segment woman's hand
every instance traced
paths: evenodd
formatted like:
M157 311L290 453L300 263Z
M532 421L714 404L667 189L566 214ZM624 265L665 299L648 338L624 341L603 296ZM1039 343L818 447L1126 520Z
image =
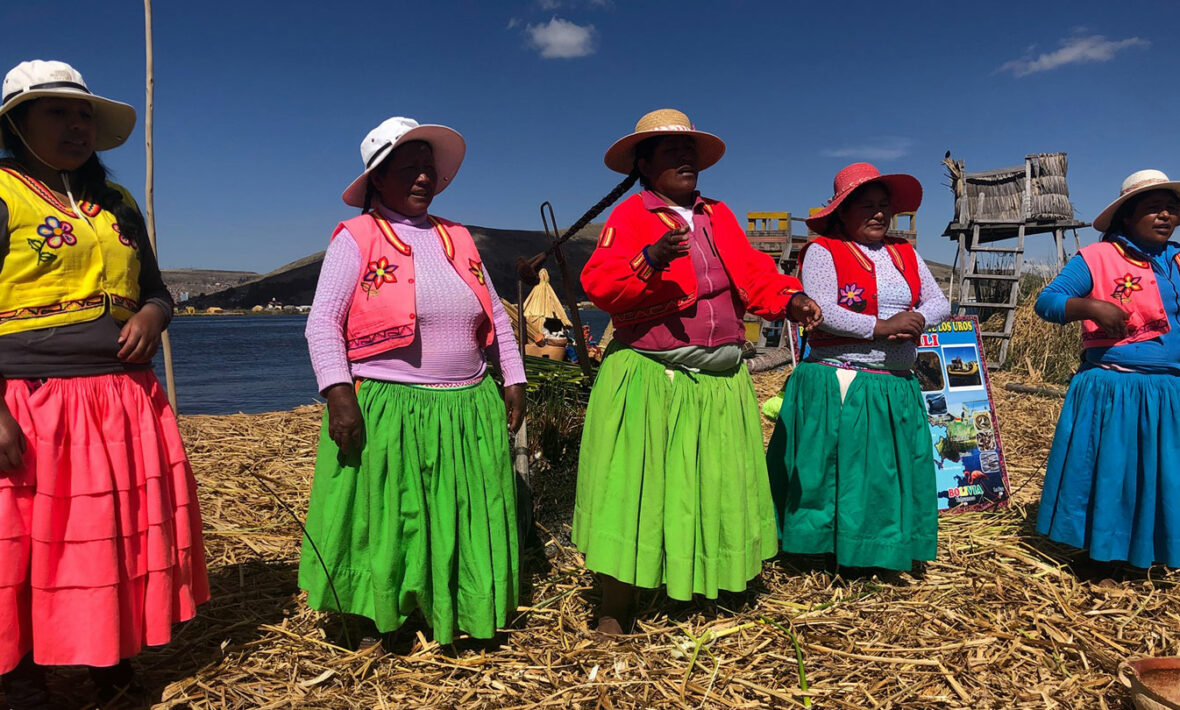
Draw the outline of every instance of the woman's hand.
M925 328L925 318L921 313L914 311L903 311L887 319L878 319L873 334L875 339L886 338L893 341L900 340L917 340Z
M1085 304L1086 318L1094 322L1113 338L1121 339L1125 337L1127 332L1127 323L1131 314L1114 303L1097 299L1087 298Z
M343 454L347 455L354 449L359 450L363 443L363 418L353 386L347 383L340 383L330 387L323 393L327 402L329 436L337 445Z
M524 422L526 397L525 396L525 386L522 384L515 384L504 387L504 401L506 406L508 426L511 432L516 433Z
M662 235L659 240L647 247L647 257L656 269L665 269L675 259L689 254L688 233L690 228L686 225L669 231Z
M157 350L166 321L166 316L160 307L153 303L148 303L124 324L117 342L121 346L117 354L118 359L130 363L149 363Z
M800 324L807 330L814 330L824 322L821 308L814 300L802 293L792 296L788 306L788 316L790 320Z
M0 477L18 470L23 466L23 455L27 448L27 441L19 425L6 407L0 401Z

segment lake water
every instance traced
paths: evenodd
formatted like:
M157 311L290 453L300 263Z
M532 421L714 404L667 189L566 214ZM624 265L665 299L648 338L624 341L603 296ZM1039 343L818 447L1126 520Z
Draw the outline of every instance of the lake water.
M206 414L255 413L288 409L322 400L319 396L303 333L307 316L294 315L252 315L176 317L170 327L178 406L181 414ZM581 313L596 340L600 337L609 318L601 310ZM157 375L164 382L162 348L154 362Z

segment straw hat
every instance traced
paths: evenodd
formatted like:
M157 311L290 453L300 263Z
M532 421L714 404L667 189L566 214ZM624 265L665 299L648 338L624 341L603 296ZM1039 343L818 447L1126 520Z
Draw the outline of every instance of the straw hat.
M399 146L411 141L424 141L431 146L438 178L435 194L441 193L450 184L465 157L466 143L458 132L446 126L431 124L420 124L414 119L402 117L391 117L369 132L361 143L360 150L365 169L349 186L342 195L344 202L352 207L363 207L369 175Z
M890 174L882 175L876 167L868 163L854 163L840 170L835 177L833 184L833 196L823 208L805 220L808 227L817 234L827 234L830 218L850 194L861 186L872 183L882 183L890 193L891 206L895 212L908 212L917 210L922 201L922 189L918 179L906 174Z
M93 106L96 121L97 135L94 147L97 151L107 150L121 145L130 135L136 122L136 112L132 106L95 95L88 88L81 74L66 62L34 60L20 63L6 74L0 92L0 118L19 105L35 99L47 97L61 97L86 100ZM6 147L0 136L0 148Z
M1136 195L1148 191L1161 189L1173 191L1180 197L1180 182L1170 180L1166 174L1158 170L1148 169L1134 172L1123 181L1119 197L1105 208L1093 221L1093 226L1099 231L1105 233L1111 228L1111 222L1116 212L1127 200Z
M673 109L658 109L643 116L636 125L634 132L616 141L605 154L604 163L612 170L628 175L633 170L635 159L635 147L645 139L663 135L689 135L695 139L698 156L698 169L703 170L717 163L725 152L725 144L721 139L712 134L696 130L683 112Z

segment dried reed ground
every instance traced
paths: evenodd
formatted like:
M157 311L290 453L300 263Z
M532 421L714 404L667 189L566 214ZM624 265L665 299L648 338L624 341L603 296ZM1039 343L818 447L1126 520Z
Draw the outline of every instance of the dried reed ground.
M135 662L159 707L228 708L491 708L792 707L843 708L1102 708L1131 707L1112 673L1123 656L1176 654L1180 608L1173 587L1179 577L1160 568L1135 578L1102 584L1085 580L1068 567L1068 552L1034 535L1032 520L1060 399L1010 394L1000 386L1012 376L1000 375L993 383L1015 501L1007 510L942 517L938 558L917 575L842 579L805 560L773 560L746 594L725 594L715 605L671 602L658 593L645 594L638 634L618 643L603 643L588 635L595 592L577 552L566 543L573 482L569 465L551 470L536 482L539 501L551 509L547 554L530 560L530 588L515 621L495 648L469 643L441 649L420 626L389 653L352 653L334 645L336 620L305 608L295 582L300 531L276 495L301 517L310 487L320 410L314 406L275 414L183 418L182 427L200 485L213 596L195 621L177 627L173 644L141 655ZM82 697L83 676L74 671L55 672L56 689ZM777 391L785 375L778 373L758 377L760 398ZM808 689L801 688L800 663Z

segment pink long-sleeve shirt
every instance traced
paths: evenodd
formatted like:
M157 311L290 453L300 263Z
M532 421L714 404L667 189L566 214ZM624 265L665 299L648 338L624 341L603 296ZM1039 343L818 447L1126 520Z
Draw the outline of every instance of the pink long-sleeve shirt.
M486 371L488 358L501 369L506 386L525 382L524 370L509 319L485 270L485 278L491 298L495 339L485 353L479 346L475 333L486 317L478 300L447 259L436 233L425 216L410 219L378 204L379 211L393 224L399 237L413 248L417 322L415 338L410 345L350 363L345 348L344 323L363 266L361 253L353 236L345 228L333 239L325 255L305 333L320 392L333 385L352 382L354 377L412 384L466 384L478 381Z

